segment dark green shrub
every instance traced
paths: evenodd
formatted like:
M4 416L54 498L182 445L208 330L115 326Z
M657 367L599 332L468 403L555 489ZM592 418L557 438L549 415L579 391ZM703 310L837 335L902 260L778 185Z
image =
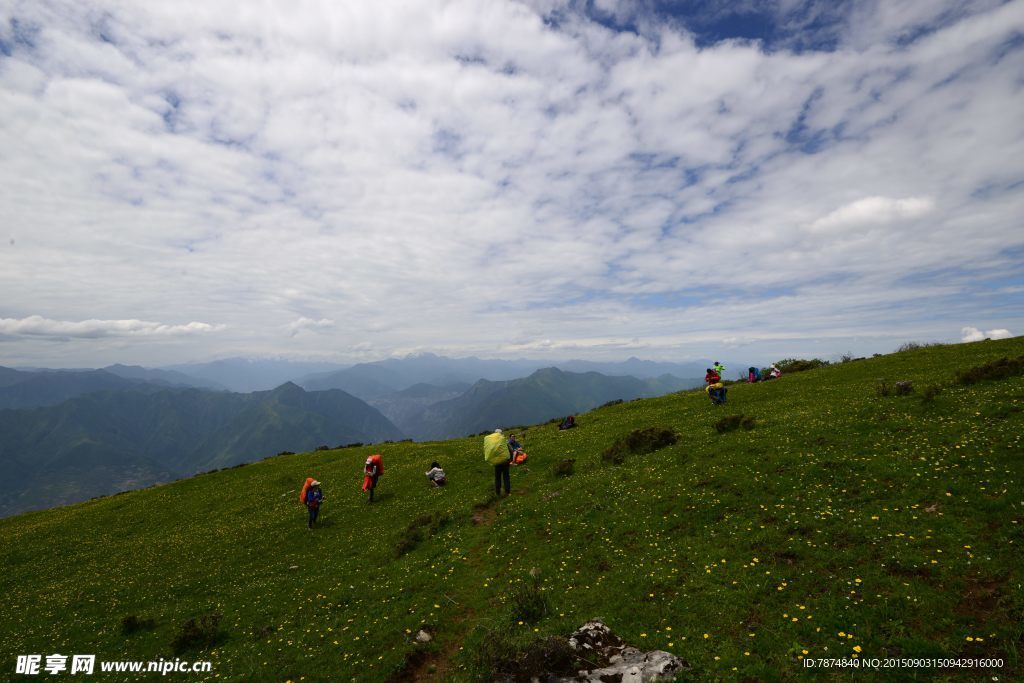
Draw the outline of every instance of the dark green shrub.
M894 393L898 396L906 396L911 394L914 392L913 381L897 381L894 386Z
M252 635L253 635L253 640L258 642L266 639L277 629L272 625L268 625L257 628L254 627Z
M574 467L575 459L564 459L554 464L553 471L556 476L571 476L574 472Z
M741 421L742 428L748 431L752 430L756 427L756 422L754 418L750 416L744 416Z
M875 390L877 396L882 397L887 397L892 395L893 391L892 387L884 380L880 380L876 385Z
M421 543L428 538L433 536L450 522L449 515L435 512L421 515L411 522L402 533L396 546L395 553L396 557L401 557L415 549Z
M209 613L197 619L193 618L184 623L171 643L172 650L177 655L194 650L208 649L222 643L227 638L227 634L220 627L221 613Z
M607 449L602 454L602 461L619 465L624 461L627 454L644 454L651 453L674 444L678 441L678 437L672 429L663 427L651 427L643 429L634 430L624 437L617 440Z
M130 635L143 630L151 630L155 628L155 620L151 618L140 619L137 615L128 615L122 619L121 626L122 635Z
M491 628L482 631L472 639L476 642L471 647L469 661L470 676L472 680L501 681L516 681L547 680L553 675L555 680L572 677L581 669L591 667L588 663L578 660L565 638L536 636L524 643L512 640L505 629Z
M623 399L617 399L606 402L599 407L603 408L621 404L624 402Z
M958 372L957 379L961 384L971 385L984 380L996 380L1024 374L1024 355L1012 359L1004 357L986 364Z
M743 415L730 415L721 418L714 426L715 430L720 434L735 430L739 428L743 421Z
M926 402L932 401L942 393L943 389L940 385L932 384L925 388L922 394L922 400Z
M806 371L828 366L829 362L819 359L794 359L790 358L779 361L775 364L783 374Z
M944 344L936 343L907 342L898 347L897 353L917 350L942 346Z
M514 586L509 595L512 617L517 620L532 624L538 622L548 614L550 607L547 597L541 590L540 572L534 569L526 580Z

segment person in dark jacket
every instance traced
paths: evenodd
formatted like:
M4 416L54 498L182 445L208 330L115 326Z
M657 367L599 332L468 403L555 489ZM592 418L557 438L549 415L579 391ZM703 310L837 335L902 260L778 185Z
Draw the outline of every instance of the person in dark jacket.
M311 484L306 493L305 500L305 504L308 510L308 529L312 529L314 524L317 520L320 506L323 500L323 496L320 482L314 480Z

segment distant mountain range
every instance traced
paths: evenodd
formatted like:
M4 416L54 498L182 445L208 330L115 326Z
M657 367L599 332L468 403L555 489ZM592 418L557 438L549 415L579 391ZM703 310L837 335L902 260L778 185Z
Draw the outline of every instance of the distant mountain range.
M710 362L671 363L648 361L632 358L622 362L598 362L575 360L561 362L533 360L485 360L473 357L456 359L427 354L360 364L351 367L299 378L294 381L309 390L341 389L367 401L389 396L417 384L425 384L437 386L470 385L480 380L503 381L522 378L542 368L553 367L564 371L577 373L594 372L609 376L630 376L641 379L648 379L666 375L681 377L702 377Z
M669 375L654 378L610 377L595 372L573 373L546 367L524 378L495 382L482 379L458 397L433 403L397 423L406 433L418 439L441 439L467 435L503 426L536 424L555 417L584 412L613 400L657 396L694 387L700 383L699 379L682 379Z
M342 391L306 392L290 382L271 391L242 394L185 389L134 388L102 391L72 398L58 405L16 410L0 410L0 516L21 511L55 506L254 460L285 450L310 450L321 444L334 446L355 442L370 443L404 438L402 432L374 408Z
M267 390L308 375L335 371L348 366L339 363L291 361L285 359L229 358L210 362L167 366L160 369L177 373L199 381L210 383L228 390L242 393Z
M0 367L0 409L56 405L72 398L101 391L122 389L153 390L170 387L187 387L216 388L201 381L175 373L132 366L114 365L100 370L48 370L26 371Z

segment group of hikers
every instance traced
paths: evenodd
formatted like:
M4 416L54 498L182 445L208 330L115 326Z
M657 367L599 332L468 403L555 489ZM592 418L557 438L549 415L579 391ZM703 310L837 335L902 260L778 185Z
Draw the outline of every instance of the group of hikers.
M712 367L706 369L705 384L705 391L714 405L722 405L726 403L728 390L722 380L726 367L718 361L715 361ZM776 365L772 365L765 374L758 368L752 366L748 369L747 382L752 383L781 378L781 372Z
M515 434L510 434L507 442L500 428L484 437L484 460L494 467L495 495L500 496L503 487L506 495L511 493L511 466L523 464L527 459L527 454ZM321 483L313 477L307 477L299 495L299 501L306 506L308 513L307 529L312 529L319 517L320 508L324 500ZM384 472L383 457L379 454L372 454L365 460L362 490L369 493L368 503L372 504L375 499L375 492L380 478ZM446 474L438 462L434 460L425 474L430 486L437 488L445 486L447 482ZM572 427L576 419L572 416Z
M483 445L485 461L493 466L495 494L500 496L503 488L506 495L511 493L511 467L525 462L528 456L514 433L506 440L500 428L492 433L485 436ZM318 518L320 507L324 499L320 482L309 476L302 488L298 500L308 508L308 528L312 529ZM716 360L711 368L707 368L705 378L705 391L714 405L726 404L728 390L722 380L726 367ZM381 454L373 454L366 458L362 490L369 493L368 503L373 504L378 483L385 470ZM425 474L430 485L436 488L447 485L447 476L438 462L433 461ZM749 367L747 381L751 383L780 378L782 372L774 364L763 376L759 368ZM571 415L564 418L558 426L559 431L577 427L575 416Z

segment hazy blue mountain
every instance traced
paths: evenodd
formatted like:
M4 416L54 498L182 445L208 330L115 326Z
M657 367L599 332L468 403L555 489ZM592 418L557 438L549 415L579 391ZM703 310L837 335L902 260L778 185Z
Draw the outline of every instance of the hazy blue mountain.
M212 381L190 376L180 372L119 364L115 364L101 369L126 379L131 379L174 387L190 387L214 390L226 390L224 386Z
M360 441L365 443L402 439L404 434L377 410L342 391L306 392L290 382L271 391L240 394L192 389L118 390L86 394L53 406L0 412L0 515L63 504L259 459L283 450L302 451L324 444L333 446Z
M639 378L654 378L667 374L679 377L703 377L705 369L712 362L704 360L682 363L655 362L631 358L622 362L601 362L577 360L562 361L540 360L489 360L472 357L464 358L449 358L428 353L361 364L340 370L298 378L297 383L310 390L341 389L367 401L384 398L416 384L439 386L459 384L472 384L479 380L503 381L524 377L541 368L553 367L570 372L596 372L610 376L633 376Z
M524 376L542 366L538 361L482 360L474 357L454 359L425 353L405 357L359 364L345 369L304 377L297 382L309 390L321 390L331 388L342 389L365 400L379 399L418 384L445 386L461 384L469 385L481 379L505 380Z
M714 362L710 360L700 360L683 363L677 363L642 360L632 357L623 362L599 362L580 360L573 360L550 364L568 372L597 372L607 375L625 375L640 378L655 378L664 375L672 375L678 377L703 377L706 369Z
M373 399L366 400L369 404L376 408L396 425L408 423L425 408L434 403L458 397L466 391L470 385L463 383L440 386L424 383L418 383L401 391L392 393Z
M606 376L595 372L572 373L553 368L544 368L524 378L502 381L480 380L458 397L429 405L418 413L402 420L400 428L415 439L440 439L471 434L501 426L535 424L555 417L584 412L612 400L655 396L697 386L702 382L698 379L682 379L668 375L646 379L622 376Z
M280 359L240 358L230 358L206 363L187 364L167 366L159 369L177 372L192 378L215 384L236 392L248 392L268 390L283 383L312 374L329 372L345 368L344 364L321 362L305 362Z
M144 382L124 378L103 370L20 371L7 368L0 368L0 409L21 408L55 405L74 397L101 391L116 389L145 388ZM0 432L0 439L4 434Z

